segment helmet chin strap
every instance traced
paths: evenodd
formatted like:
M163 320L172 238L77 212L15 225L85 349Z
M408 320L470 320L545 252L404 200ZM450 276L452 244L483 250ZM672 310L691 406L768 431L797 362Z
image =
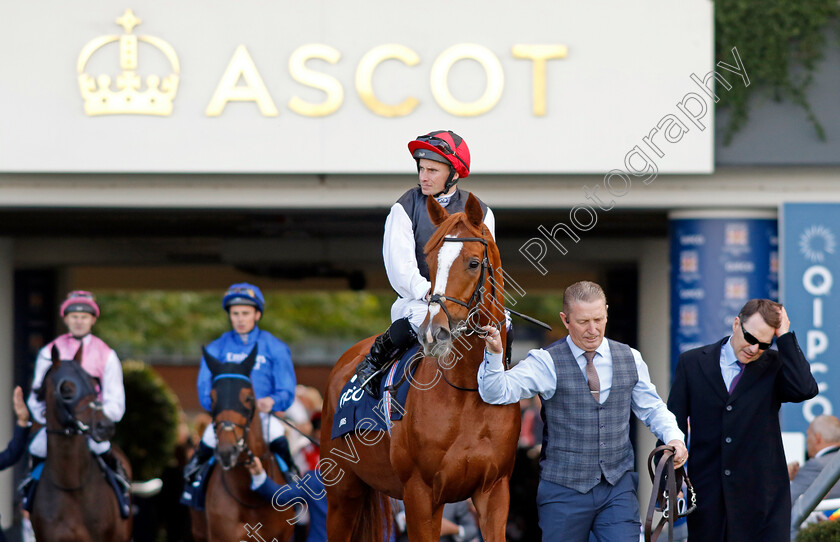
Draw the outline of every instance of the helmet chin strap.
M447 180L442 191L434 195L433 197L437 198L449 192L453 185L457 184L457 180L454 178L456 174L454 167L450 166L450 172Z

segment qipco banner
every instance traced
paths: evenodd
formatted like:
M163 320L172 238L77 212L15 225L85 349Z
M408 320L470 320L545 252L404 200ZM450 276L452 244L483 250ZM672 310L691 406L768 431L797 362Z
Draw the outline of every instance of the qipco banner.
M797 404L784 404L782 410L782 430L805 432L811 420L821 414L837 414L836 407L840 401L840 372L837 368L836 359L840 349L840 309L834 278L840 276L840 259L837 254L836 241L840 228L840 204L796 204L783 204L781 216L782 224L783 271L782 299L801 347L811 364L812 372L819 385L819 394L813 399Z
M670 218L671 300L671 354L672 370L676 365L679 353L714 342L732 333L732 322L746 301L752 298L778 299L778 226L774 214L750 212L722 214L711 212L673 213Z

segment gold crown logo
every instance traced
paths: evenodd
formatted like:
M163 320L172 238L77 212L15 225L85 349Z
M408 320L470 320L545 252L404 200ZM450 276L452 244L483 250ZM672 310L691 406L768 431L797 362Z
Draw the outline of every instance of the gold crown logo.
M101 36L87 43L80 53L77 64L78 79L82 96L85 101L85 111L88 116L114 114L137 114L167 116L171 114L173 106L172 102L178 90L180 68L178 58L174 50L167 42L153 36L139 36L132 34L133 28L141 23L141 19L137 19L130 8L116 22L127 31L123 36L112 35ZM138 64L138 41L153 45L166 56L172 68L172 73L162 79L156 75L151 75L146 78L147 90L140 92L141 81L135 70ZM99 75L96 79L85 72L85 66L94 52L106 45L119 40L121 73L116 79L117 91L111 90L111 77L105 74Z

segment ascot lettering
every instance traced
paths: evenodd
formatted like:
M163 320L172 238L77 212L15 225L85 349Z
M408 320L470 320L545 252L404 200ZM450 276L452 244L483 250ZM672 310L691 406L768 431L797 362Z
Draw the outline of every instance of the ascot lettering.
M501 99L504 89L504 70L498 57L488 48L475 44L458 44L445 49L432 63L430 74L431 92L438 106L451 115L463 117L479 116L491 111ZM341 82L333 76L314 70L307 65L310 60L321 60L334 65L341 59L341 53L333 47L323 44L306 44L294 51L289 60L289 72L293 80L303 85L322 91L326 95L322 101L314 103L293 95L288 104L289 109L304 117L323 117L338 112L344 101L344 89ZM276 117L279 113L250 53L244 45L239 45L225 70L205 111L206 116L220 116L228 102L253 102L264 117ZM377 68L387 60L396 60L411 69L421 63L419 55L408 47L400 44L383 44L375 47L362 56L355 72L355 88L363 104L374 114L387 118L402 117L411 114L421 102L415 96L406 96L401 102L394 104L385 103L375 93L373 79ZM532 61L532 114L539 117L547 115L547 61L566 58L567 50L566 45L552 44L516 44L511 51L513 58ZM476 62L484 71L486 78L484 91L477 100L469 102L458 100L451 92L449 78L454 65L464 60Z

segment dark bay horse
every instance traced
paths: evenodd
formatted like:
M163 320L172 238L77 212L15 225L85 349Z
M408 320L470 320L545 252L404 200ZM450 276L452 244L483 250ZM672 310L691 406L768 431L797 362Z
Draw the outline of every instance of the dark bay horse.
M240 363L221 363L204 350L204 358L213 376L213 384L211 394L213 423L217 441L215 452L216 464L208 481L204 511L191 509L193 537L198 541L232 542L250 539L285 542L289 540L294 530L294 524L288 522L296 516L294 507L279 500L273 504L251 490L251 476L245 466L253 456L259 457L268 476L281 485L287 483L263 438L262 424L258 415L250 375L255 363L257 353L255 347L247 358Z
M47 371L38 395L46 404L47 454L41 479L36 492L31 517L36 538L40 541L53 542L91 542L108 541L123 542L131 539L132 518L121 519L117 498L88 446L87 436L98 442L110 439L114 435L115 424L104 414L94 379L81 367L82 351L81 346L72 360L61 360L57 347L52 348L52 367ZM115 448L114 452L123 463L129 476L131 472L126 459Z
M439 540L443 505L471 497L479 513L481 533L487 542L504 542L509 503L509 478L513 468L520 423L519 404L499 406L483 403L477 391L477 370L483 359L484 345L480 326L491 324L506 332L499 250L483 221L483 212L477 200L470 195L463 212L450 215L432 198L428 198L427 210L438 229L425 247L432 284L429 311L419 333L425 355L413 376L402 420L393 422L391 434L357 429L343 438L331 439L334 413L342 387L353 376L355 367L368 351L372 338L357 344L340 358L330 375L323 411L321 469L328 497L328 535L330 542L380 542L390 523L388 496L404 500L409 539L414 542Z

